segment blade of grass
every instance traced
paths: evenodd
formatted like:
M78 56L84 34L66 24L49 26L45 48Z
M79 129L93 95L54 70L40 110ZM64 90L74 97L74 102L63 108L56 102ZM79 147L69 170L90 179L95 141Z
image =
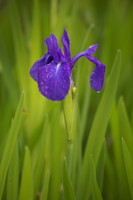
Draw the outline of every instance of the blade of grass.
M48 120L46 117L45 121L46 119L44 126L41 138L40 137L40 141L38 147L38 159L37 159L34 171L34 180L36 180L34 184L34 189L35 197L36 195L39 191L39 187L42 179L42 173L44 169L45 158L43 157L45 157L46 147L48 140L48 126L47 128L48 124Z
M69 200L67 199L71 200L75 200L75 197L74 192L72 187L72 183L71 182L70 177L67 166L65 157L64 159L63 166L63 184L64 188L63 186L64 190L64 196L65 200Z
M129 150L123 138L122 139L122 146L124 161L126 172L127 173L127 177L129 185L131 196L133 200L133 172L132 174L133 170L133 159Z
M119 125L120 129L121 137L123 137L129 149L133 156L133 147L132 149L133 141L133 132L129 119L126 108L123 98L121 97L119 101L118 109L119 119Z
M105 167L105 174L104 185L106 185L107 183L107 185L106 189L103 189L103 193L104 199L106 199L110 200L114 199L114 197L117 199L119 199L118 190L116 190L116 189L118 185L116 182L116 176L114 168L114 164L111 159L109 154L107 152Z
M124 126L123 125L119 123L119 106L120 102L119 100L118 106L114 104L112 111L111 120L110 119L111 129L111 136L113 144L112 147L114 157L111 156L111 162L113 162L114 173L115 175L114 177L116 178L115 185L116 185L118 190L117 189L116 195L115 193L116 198L125 199L125 198L130 199L130 192L128 188L128 185L125 171L123 159L123 155L121 145L121 137L123 137L123 131L120 131L120 126ZM121 117L123 117L122 115Z
M47 170L45 176L42 190L40 198L40 200L47 200L48 198L49 182L50 182L50 174L49 170Z
M25 147L25 153L24 162L22 174L21 185L20 187L19 200L26 200L33 199L33 177L32 173L31 160L30 153L28 147Z
M119 50L115 59L115 60L109 79L105 89L101 100L99 105L95 116L93 122L89 136L87 144L83 161L82 170L80 179L79 184L78 195L76 196L80 199L88 200L88 196L87 194L89 192L86 190L86 186L88 182L88 163L89 165L88 159L91 153L93 157L95 165L97 166L97 162L100 154L104 139L106 130L110 116L112 107L115 97L117 87L119 78L120 66L121 54L120 50ZM86 197L86 199L83 198Z
M102 149L100 153L98 162L97 167L97 181L101 190L102 190L103 186L103 182L104 178L105 168L106 154L107 153L106 150L106 142L104 141Z
M9 133L7 137L6 143L2 158L0 165L0 200L2 197L2 195L4 187L6 177L7 173L7 172L11 158L13 151L19 129L20 125L21 125L22 117L23 104L24 98L24 94L22 94L19 104L16 111L14 119L12 121L11 127Z
M100 200L102 200L102 196L98 185L96 175L95 168L92 156L91 155L90 162L90 181L91 185L90 183L91 188L91 192L92 192L93 199Z
M18 195L19 179L19 161L18 148L18 144L16 141L16 144L15 144L11 160L9 167L7 181L7 200L13 199L14 200L18 200Z

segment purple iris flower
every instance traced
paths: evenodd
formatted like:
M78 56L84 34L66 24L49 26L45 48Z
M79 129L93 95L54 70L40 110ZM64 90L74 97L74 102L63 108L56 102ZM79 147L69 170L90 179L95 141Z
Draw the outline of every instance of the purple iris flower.
M48 51L42 58L34 63L30 70L30 74L33 79L38 83L38 87L41 94L47 98L53 101L59 101L64 99L68 93L70 86L70 84L72 72L73 67L76 61L82 56L86 57L89 60L95 64L95 68L92 73L90 77L90 82L91 88L98 92L102 89L104 81L105 65L104 65L95 58L91 56L95 53L96 49L97 51L98 45L96 44L91 46L85 51L78 54L72 58L71 59L70 48L70 42L66 30L64 30L64 35L63 33L62 39L63 49L64 53L61 52L63 51L59 48L57 39L56 39L55 35L51 34L49 38L45 39L45 43L47 47Z

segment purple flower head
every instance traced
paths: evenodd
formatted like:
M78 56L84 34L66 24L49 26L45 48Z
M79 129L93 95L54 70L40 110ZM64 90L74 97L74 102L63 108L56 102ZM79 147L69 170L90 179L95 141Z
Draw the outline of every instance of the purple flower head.
M52 33L49 37L50 38L45 39L45 43L47 47L48 51L42 58L34 63L30 70L30 74L33 79L38 83L38 88L42 95L51 100L55 101L59 101L64 99L68 93L70 86L70 82L72 69L76 61L82 56L86 57L89 60L95 64L95 68L92 73L90 77L90 82L91 88L97 91L98 92L102 89L104 81L105 65L104 65L95 58L91 56L95 53L96 49L97 51L98 45L96 44L91 46L85 51L78 54L72 58L71 59L70 48L70 42L66 30L64 30L64 33L62 37L63 50L64 52L59 48L57 39L56 38Z

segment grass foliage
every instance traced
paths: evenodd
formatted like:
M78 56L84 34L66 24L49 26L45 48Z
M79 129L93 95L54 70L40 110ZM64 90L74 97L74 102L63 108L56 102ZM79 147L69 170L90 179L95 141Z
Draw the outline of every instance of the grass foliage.
M133 73L132 46L132 37L133 29L132 25L133 13L133 2L130 0L95 1L61 0L32 0L28 1L16 0L1 0L0 3L0 200L58 200L62 199L67 200L100 200L104 199L113 200L133 200L133 177L132 173L133 165L133 107L132 103L133 97L132 77ZM71 48L72 56L93 44L98 43L99 48L95 56L107 66L104 88L99 94L91 90L89 84L89 76L94 66L87 59L83 58L76 64L73 70L73 78L76 88L74 95L71 88L67 98L61 102L53 102L43 97L39 92L36 84L29 75L29 70L32 64L46 52L46 48L43 43L44 38L48 37L53 32L59 39L63 32L65 26L71 39Z

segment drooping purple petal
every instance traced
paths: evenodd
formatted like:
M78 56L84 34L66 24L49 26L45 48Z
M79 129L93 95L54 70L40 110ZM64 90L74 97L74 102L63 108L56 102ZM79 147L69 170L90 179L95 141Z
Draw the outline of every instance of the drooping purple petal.
M89 56L88 59L95 64L96 67L95 68L92 73L90 77L90 82L91 88L98 92L103 88L104 79L105 69L105 65L98 61L96 58Z
M36 61L32 66L30 70L30 76L36 81L38 81L38 66L40 65L39 61Z
M71 68L72 68L77 60L82 56L86 57L88 59L96 65L96 67L93 71L90 77L90 80L91 88L97 91L98 92L102 89L104 81L105 65L104 65L95 58L90 55L94 54L98 46L97 44L95 45L90 46L87 50L78 54L72 58L71 63Z
M38 81L38 71L39 67L43 67L45 65L49 63L53 60L53 57L49 54L45 54L44 56L33 64L30 70L30 74L32 78L36 81Z
M62 37L62 41L64 52L64 54L68 61L70 58L70 41L67 33L65 29L64 28L64 32Z
M38 84L39 90L43 96L44 96L49 99L54 101L58 101L63 100L66 96L69 90L70 86L70 78L71 74L70 67L67 63L60 63L56 64L53 60L50 64L46 65L43 67L39 68L38 77Z
M71 69L73 67L75 63L79 58L83 56L86 57L90 56L94 54L98 47L98 44L97 44L90 46L88 49L83 52L79 53L71 59Z

